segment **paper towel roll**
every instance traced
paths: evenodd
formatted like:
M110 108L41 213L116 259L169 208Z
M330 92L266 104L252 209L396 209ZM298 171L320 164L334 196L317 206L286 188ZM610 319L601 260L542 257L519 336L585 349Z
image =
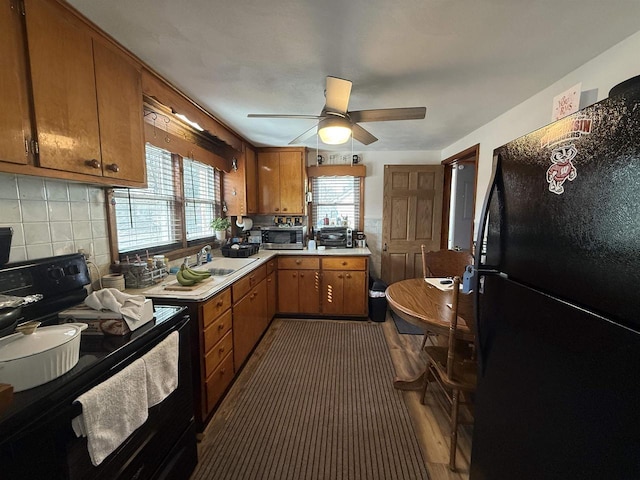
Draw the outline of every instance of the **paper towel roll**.
M102 288L114 288L121 291L125 290L125 280L123 274L110 274L102 276L102 281Z
M243 231L250 231L253 226L253 222L250 218L244 217L242 220L242 222L236 221L236 224L238 227L243 229Z

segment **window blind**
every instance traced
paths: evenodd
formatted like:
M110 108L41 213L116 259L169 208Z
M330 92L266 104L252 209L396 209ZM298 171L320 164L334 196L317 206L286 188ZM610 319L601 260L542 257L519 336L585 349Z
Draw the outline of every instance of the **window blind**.
M222 208L221 201L220 172L211 166L186 158L183 161L183 187L185 202L185 213L186 235L187 241L211 237L213 232L210 226L214 218L221 215Z
M116 224L119 252L124 253L142 250L160 246L167 246L180 243L181 239L181 224L178 214L176 194L176 181L179 170L174 165L174 161L170 152L150 145L146 145L146 163L148 187L144 189L114 189Z
M317 228L325 225L325 219L328 219L329 226L346 224L353 229L358 229L360 222L360 178L353 176L324 176L312 178L312 190L313 194L312 211L312 225Z

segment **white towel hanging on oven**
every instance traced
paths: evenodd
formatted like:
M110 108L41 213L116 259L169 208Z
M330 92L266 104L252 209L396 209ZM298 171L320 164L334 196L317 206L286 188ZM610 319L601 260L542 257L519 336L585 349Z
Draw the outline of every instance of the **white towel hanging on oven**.
M93 465L98 466L111 453L115 450L139 427L148 419L146 371L145 364L141 358L131 364L102 383L81 395L75 400L82 405L83 414L72 420L72 426L77 436L86 436L88 440L88 450Z
M173 332L159 344L149 352L142 357L145 363L146 368L147 398L148 407L150 408L160 403L177 388L178 384L179 332Z

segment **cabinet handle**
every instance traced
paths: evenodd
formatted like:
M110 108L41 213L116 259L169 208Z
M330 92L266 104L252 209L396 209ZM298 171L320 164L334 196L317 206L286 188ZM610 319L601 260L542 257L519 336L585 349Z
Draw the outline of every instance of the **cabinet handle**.
M96 159L90 159L85 161L85 165L96 169L100 169L101 167L101 166L100 162Z
M224 347L220 347L219 349L219 353L224 353L225 350Z
M301 272L300 277L303 278L304 276L303 272L302 274Z
M225 326L224 324L220 324L218 327L218 330L222 330L226 327Z
M275 212L279 211L279 208L275 208L274 211L277 211Z
M338 276L339 279L342 279L343 277L342 273L341 275L340 273Z
M296 272L295 274L294 272L292 275L293 278L296 278L297 276Z
M271 277L270 279L269 277L267 280L268 283L271 283L272 281Z
M284 209L282 210L286 212L287 210L287 208L282 208Z
M116 173L120 170L118 165L114 163L106 166L106 169Z
M298 265L302 263L301 259L298 259L294 261L296 262L294 263L298 264Z
M347 264L346 260L345 262L344 260L342 263L343 266L346 266Z
M223 376L225 374L225 370L223 369L221 369L220 372L220 376Z
M350 274L346 274L346 278L349 279L351 278L351 275Z

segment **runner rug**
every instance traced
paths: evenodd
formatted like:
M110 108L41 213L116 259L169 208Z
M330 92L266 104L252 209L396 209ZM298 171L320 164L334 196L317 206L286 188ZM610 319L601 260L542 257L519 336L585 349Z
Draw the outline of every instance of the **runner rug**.
M392 383L394 372L381 324L372 323L305 320L281 320L272 344L241 392L233 398L234 404L220 407L229 416L222 421L214 421L215 429L209 428L201 446L199 462L192 480L219 479L341 479L384 480L428 479L425 465L407 409L400 392L394 389Z

